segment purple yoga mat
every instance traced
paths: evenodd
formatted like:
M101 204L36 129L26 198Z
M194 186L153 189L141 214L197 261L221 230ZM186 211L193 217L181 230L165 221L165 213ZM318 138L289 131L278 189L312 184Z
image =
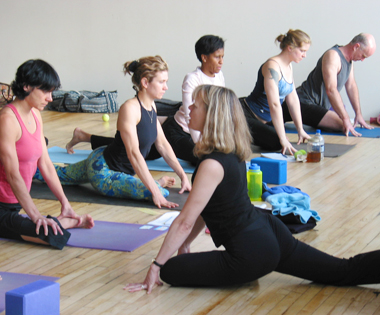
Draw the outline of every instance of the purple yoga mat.
M4 272L0 271L0 274L2 278L0 282L0 312L3 312L5 309L5 296L6 292L36 281L40 280L55 281L60 278L54 277L45 276L26 274L14 273L8 272Z
M167 231L168 227L164 227L148 225L144 225L99 221L95 221L95 226L91 229L69 229L71 236L67 244L69 246L85 248L110 250L119 251L125 251L130 252L161 235Z

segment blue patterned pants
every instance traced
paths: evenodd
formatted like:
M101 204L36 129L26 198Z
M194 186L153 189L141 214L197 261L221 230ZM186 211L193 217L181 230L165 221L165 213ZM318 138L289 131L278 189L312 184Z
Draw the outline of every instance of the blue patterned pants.
M100 147L93 151L86 160L81 161L77 163L64 166L55 165L58 176L62 185L77 185L90 182L94 189L103 195L114 197L142 200L152 200L152 194L145 186L140 179L125 173L111 170L108 166L104 158L103 153L105 147ZM166 198L169 194L168 190L163 188L156 182L163 196ZM34 178L43 181L44 179L38 169L34 177Z

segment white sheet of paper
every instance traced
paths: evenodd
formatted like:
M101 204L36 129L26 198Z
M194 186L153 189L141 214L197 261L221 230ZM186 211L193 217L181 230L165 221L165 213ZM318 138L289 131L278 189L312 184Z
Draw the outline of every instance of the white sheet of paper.
M162 216L155 220L148 223L148 224L152 225L161 226L170 226L171 224L174 220L179 214L179 211L171 211L162 215Z
M294 156L288 155L285 156L280 153L261 153L261 156L272 159L279 160L284 160L288 162L296 162Z

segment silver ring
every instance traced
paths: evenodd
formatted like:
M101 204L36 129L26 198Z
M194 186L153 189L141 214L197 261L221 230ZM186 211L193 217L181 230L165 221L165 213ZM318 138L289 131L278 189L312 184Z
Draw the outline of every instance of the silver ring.
M141 289L145 289L145 287L143 283L141 286Z

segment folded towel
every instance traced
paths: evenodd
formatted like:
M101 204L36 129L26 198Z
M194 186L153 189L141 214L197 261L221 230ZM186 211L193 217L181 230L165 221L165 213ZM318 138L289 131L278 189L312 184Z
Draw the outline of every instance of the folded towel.
M300 220L305 225L312 216L316 221L320 221L321 219L316 210L310 210L310 198L308 195L300 193L278 193L276 194L270 195L264 200L272 205L272 214L284 216L292 213L296 216L299 216Z

